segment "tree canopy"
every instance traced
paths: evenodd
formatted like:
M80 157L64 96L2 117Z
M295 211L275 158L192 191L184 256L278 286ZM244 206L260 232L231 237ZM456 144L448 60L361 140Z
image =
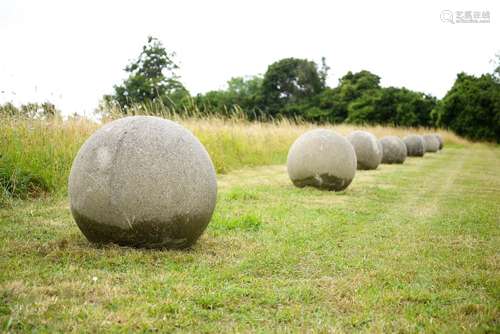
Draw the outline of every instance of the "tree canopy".
M17 107L12 103L8 102L0 106L0 116L16 116L35 119L47 119L61 116L60 112L53 103L47 101L42 103L29 103L23 104Z
M175 53L168 53L159 39L149 36L138 57L124 68L128 75L122 84L114 86L115 94L104 98L109 102L115 102L126 112L128 108L135 104L156 101L162 103L166 106L174 106L189 94L186 89L179 80L177 73L179 67L174 61Z
M500 55L497 55L497 63L492 73L476 77L460 72L454 85L442 100L430 95L403 87L381 87L381 77L369 71L349 72L340 78L337 87L327 86L327 78L330 68L323 57L320 66L308 59L284 58L271 64L263 75L233 77L227 83L227 88L190 96L177 75L178 65L174 62L175 53L169 53L158 39L149 37L137 59L124 68L128 75L123 83L114 87L115 93L104 98L105 102L119 105L125 114L131 106L154 101L180 112L193 108L202 113L229 116L235 112L242 113L249 119L269 120L278 117L292 118L321 123L381 124L399 126L447 127L470 139L500 140Z
M286 58L269 65L262 82L261 97L261 106L268 116L273 117L280 115L287 116L296 116L302 105L321 92L324 87L324 83L322 79L315 63L306 59Z
M227 89L224 90L210 91L204 94L198 94L194 99L195 105L204 113L215 113L228 116L236 107L244 113L247 118L252 119L261 118L262 112L259 107L261 89L262 83L262 76L257 75L249 77L232 77L227 83Z
M448 127L460 135L477 140L481 139L486 140L500 142L500 82L495 76L495 74L485 74L477 77L463 73L459 73L453 87L439 103L433 114L436 126Z

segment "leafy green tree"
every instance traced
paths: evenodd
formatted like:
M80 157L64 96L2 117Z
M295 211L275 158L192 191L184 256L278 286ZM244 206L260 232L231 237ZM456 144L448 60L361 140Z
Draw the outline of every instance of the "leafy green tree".
M60 112L53 103L47 101L43 103L40 106L43 117L47 118L60 117Z
M331 88L327 86L323 91L314 97L304 113L304 119L315 122L324 123L331 123L335 124L344 122L347 116L347 106L348 104L340 93L341 89L340 87Z
M410 126L414 127L421 126L430 127L434 126L430 115L437 105L437 98L431 95L412 91L403 88L403 95L398 104L397 115L394 124L404 126Z
M493 62L495 65L496 66L494 70L493 69L493 74L492 74L494 78L497 82L500 82L500 53L496 54L495 57L496 58Z
M430 115L436 104L436 98L419 92L412 91L405 88L388 87L367 91L349 105L348 116L347 121L352 123L383 124L398 126L432 126Z
M229 116L235 109L242 110L247 118L252 119L260 118L259 117L261 113L258 107L262 82L262 77L258 75L257 76L247 77L232 77L227 83L227 89L225 90L210 91L204 94L200 94L195 97L195 102L199 109L207 113L216 113Z
M376 107L380 102L382 98L382 92L381 89L370 90L364 93L358 97L352 100L348 105L348 116L345 121L349 123L362 124L378 124L383 117L378 114L379 110L378 111Z
M229 116L230 111L232 106L232 103L228 96L227 91L221 90L215 90L213 91L209 91L203 94L199 94L194 98L195 104L200 111L205 114L217 114L225 116Z
M363 93L369 90L376 90L380 88L380 77L377 75L365 70L355 73L353 73L350 71L340 79L339 85L341 88L341 94L347 102L351 102L355 99L360 97Z
M458 74L455 82L452 88L440 102L432 115L437 125L450 128L458 134L476 140L486 140L500 142L500 82L495 76L495 72L492 74L485 74L477 77L463 73Z
M232 105L236 105L242 108L248 118L253 119L258 118L261 114L261 112L258 105L261 98L261 90L263 79L261 75L257 75L246 78L242 77L235 77L228 81L228 87L227 91L230 102Z
M0 106L0 116L16 116L20 115L20 111L13 103L9 102L6 103Z
M57 117L61 117L60 112L53 103L47 101L43 103L29 103L23 104L17 107L10 102L0 106L0 116L14 116L27 118L38 119L47 119Z
M327 87L326 80L327 82L328 73L331 68L327 65L325 57L322 57L321 62L321 67L318 73L321 81L322 86L325 88Z
M262 82L261 97L261 106L268 116L274 117L280 115L291 117L300 116L302 110L300 106L319 93L324 89L324 83L318 71L317 66L314 62L305 59L285 58L270 65L265 74Z
M240 96L254 96L258 94L262 85L263 78L259 75L248 77L233 77L227 82L228 86L227 91L230 93Z
M339 109L336 113L343 118L342 121L346 120L349 116L349 106L355 101L365 95L365 100L374 95L380 90L380 77L366 70L359 71L361 72L353 73L350 71L339 80L339 86L336 88L335 93L334 101L337 101L336 105ZM360 101L363 105L367 103L367 101Z
M343 122L347 119L349 106L355 101L368 92L374 92L379 90L380 77L368 71L364 70L356 73L349 72L339 80L339 85L334 88L325 87L321 92L312 98L304 109L303 116L306 120L318 122L339 123Z
M114 86L115 91L114 95L105 97L105 102L116 102L126 112L132 105L137 104L151 102L159 102L169 107L173 107L182 101L182 99L189 95L186 89L181 83L177 74L179 67L174 61L175 53L168 53L159 40L150 36L147 41L137 59L124 68L129 75L121 85Z

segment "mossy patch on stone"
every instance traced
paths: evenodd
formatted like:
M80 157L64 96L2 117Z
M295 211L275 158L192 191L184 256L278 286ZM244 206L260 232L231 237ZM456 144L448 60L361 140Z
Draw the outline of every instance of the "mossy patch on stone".
M301 180L293 180L293 184L298 187L301 188L308 186L311 186L319 189L333 191L340 191L346 189L352 181L352 179L345 179L339 178L335 176L327 174L318 175L313 177L306 178Z
M72 209L72 213L78 226L87 239L92 243L101 244L113 243L122 246L150 248L184 249L194 244L201 234L193 230L186 234L185 227L187 226L185 217L174 217L170 223L155 221L144 221L131 223L130 229L124 229L120 227L98 222L83 215Z

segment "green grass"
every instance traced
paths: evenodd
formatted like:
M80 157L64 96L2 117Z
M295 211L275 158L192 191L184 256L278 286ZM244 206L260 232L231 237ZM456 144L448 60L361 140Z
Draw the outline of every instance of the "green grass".
M16 332L56 332L147 331L236 332L352 332L500 332L500 147L480 144L468 145L449 145L441 152L407 160L404 165L382 165L377 171L358 171L352 185L341 193L296 188L291 185L283 165L248 168L218 176L219 192L217 207L208 229L191 251L140 250L113 246L97 247L88 243L72 220L66 198L60 196L30 201L14 201L11 209L0 209L0 330Z
M9 202L7 197L22 198L39 196L44 193L65 195L67 190L67 181L72 162L82 144L102 125L84 119L64 121L59 119L39 120L2 117L0 123L0 208ZM285 161L289 147L293 141L306 127L294 126L287 122L269 123L250 123L242 119L223 119L214 117L205 119L185 118L176 119L191 130L201 141L209 153L218 173L225 173L241 167L281 163Z
M72 119L64 121L57 118L47 120L43 119L33 119L0 117L0 207L9 206L12 198L38 197L45 194L65 195L67 191L67 182L72 162L82 144L102 125L85 119ZM192 131L206 148L214 164L217 173L223 174L242 167L268 165L284 163L290 146L298 136L316 126L306 123L294 124L284 120L266 123L248 121L242 118L224 118L213 116L197 117L184 117L174 114L167 114L174 120L180 123ZM424 133L427 129L405 129L386 127L365 127L363 128L380 136L389 134L404 135L417 132ZM439 130L447 143L468 144L465 140L447 131ZM324 126L344 134L355 129L355 127L347 125Z

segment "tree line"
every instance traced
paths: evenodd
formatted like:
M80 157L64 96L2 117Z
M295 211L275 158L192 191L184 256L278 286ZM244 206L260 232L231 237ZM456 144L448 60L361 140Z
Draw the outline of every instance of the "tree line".
M319 65L307 59L287 58L271 63L264 74L247 77L235 77L228 80L226 89L210 91L192 96L181 82L177 72L180 68L175 61L175 53L168 52L159 40L149 36L138 57L124 68L129 75L120 85L115 85L113 94L104 96L97 111L104 112L113 108L125 114L134 113L138 106L157 105L179 112L195 108L201 114L214 114L229 116L236 110L243 113L248 119L264 121L279 118L298 119L318 123L346 123L414 127L438 127L450 129L462 136L475 140L484 140L500 142L500 55L497 55L497 66L492 72L477 76L459 73L452 87L441 100L431 95L401 87L381 87L379 76L369 71L349 72L340 78L337 86L329 87L326 82L329 69L324 57Z
M47 101L42 103L28 103L17 106L10 102L0 105L0 116L20 116L25 118L40 119L47 119L55 117L60 117L60 112L53 103Z
M379 76L368 71L350 72L341 77L336 87L329 87L326 82L329 68L324 58L320 65L306 59L286 58L269 65L264 75L231 78L227 83L227 88L191 96L186 88L182 85L176 72L179 68L174 60L175 54L167 52L158 38L149 37L138 58L125 68L130 75L122 84L115 86L115 93L104 97L105 104L116 104L126 114L134 104L156 101L179 110L178 106L193 105L201 112L228 115L237 107L250 119L266 120L284 117L320 123L335 123L374 124L413 127L419 126L448 128L463 136L476 140L500 141L500 54L497 68L492 72L477 77L463 73L458 74L455 82L444 98L439 100L434 96L402 87L381 87Z

